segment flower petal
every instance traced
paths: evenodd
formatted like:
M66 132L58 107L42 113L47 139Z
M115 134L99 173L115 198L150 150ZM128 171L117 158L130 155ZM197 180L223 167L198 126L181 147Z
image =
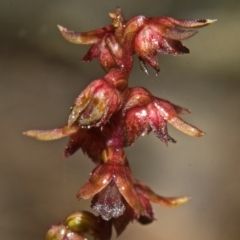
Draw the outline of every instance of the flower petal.
M134 48L136 53L142 60L146 62L155 69L157 73L161 70L160 69L158 63L157 55L157 51L159 48L159 42L161 41L162 37L157 34L147 25L139 32L135 38L134 43Z
M85 127L97 126L98 127L105 124L109 119L113 113L117 111L121 106L122 97L118 90L114 86L103 79L99 79L92 82L77 98L71 112L69 117L68 124L70 126L77 121L80 126Z
M80 189L77 194L77 198L80 199L88 199L91 197L92 197L98 193L108 185L111 181L113 177L112 170L112 166L108 164L101 164L95 168L91 174L91 176L87 183L83 186Z
M197 32L196 30L192 30L186 29L188 30L178 28L176 27L172 27L174 28L170 28L165 31L164 36L171 39L176 40L184 40L189 38L196 34Z
M171 124L176 128L184 133L189 135L192 136L196 137L200 137L206 134L194 126L189 124L184 121L179 117L176 116L171 118L167 121Z
M104 136L99 128L95 128L87 129L80 128L76 133L70 136L70 139L65 149L64 154L65 157L68 157L73 154L79 149L81 148L83 152L87 154L91 159L94 163L99 164L102 162L102 153L106 146L105 136Z
M124 212L126 208L123 198L120 193L114 181L113 181L108 184L109 185L96 195L94 197L92 200L92 204L91 207L95 212L99 213L104 220L108 221L113 218L117 218L121 216Z
M112 32L113 31L113 27L111 25L107 26L104 28L95 30L88 32L81 32L71 31L64 27L60 25L58 25L58 27L63 37L70 42L76 44L94 44L101 40L104 35L108 32Z
M189 49L183 45L180 41L174 40L167 38L163 38L161 42L161 44L157 50L159 53L170 54L177 55L181 55L189 53Z
M216 22L218 20L216 19L200 19L194 20L180 19L176 19L169 17L167 17L167 19L176 25L181 27L190 28L198 28L203 27Z
M100 53L99 44L97 43L98 44L93 44L90 48L86 54L82 59L81 61L84 62L89 62L93 60L95 58L99 57Z
M33 137L39 140L45 140L43 141L54 140L59 139L64 137L69 136L77 132L79 128L80 127L76 125L72 125L71 127L66 126L59 128L48 130L29 130L25 132L22 133L25 135L31 137Z
M179 107L177 107L176 109L176 105L173 105L169 102L162 99L157 99L156 97L155 101L155 105L160 113L166 121L167 121L171 124L176 128L181 131L191 136L200 137L204 135L204 133L200 130L192 125L189 124L182 120L178 115L176 111L186 111L183 109L179 109Z
M166 144L168 143L169 139L167 128L167 125L165 120L164 119L154 107L148 111L149 115L149 123L153 132L155 135L157 137ZM151 104L150 106L147 106L150 108Z
M116 231L118 237L123 231L124 231L129 223L133 220L135 215L133 210L126 202L126 209L123 214L119 217L115 219L113 219L113 224ZM124 199L123 201L125 201Z
M116 175L115 182L119 190L119 191L126 201L133 209L136 214L141 215L141 214L144 215L145 211L143 206L134 188L133 183L132 175L130 171L129 167L125 166L124 167L116 169Z
M158 195L155 193L148 187L139 181L137 181L134 185L137 190L139 194L141 194L151 201L162 206L167 207L175 207L183 204L189 201L191 199L188 197L165 197Z
M124 38L129 34L135 35L136 34L140 31L143 26L148 22L148 18L147 18L144 16L138 16L131 18L126 24L126 25L124 33Z

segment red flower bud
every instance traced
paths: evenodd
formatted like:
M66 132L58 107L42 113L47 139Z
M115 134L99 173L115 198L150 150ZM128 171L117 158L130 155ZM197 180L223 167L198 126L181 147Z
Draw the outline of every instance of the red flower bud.
M84 236L78 233L72 231L68 229L65 225L61 224L59 225L55 225L51 227L48 231L46 235L46 240L85 240Z
M112 232L112 223L105 221L100 217L98 217L91 213L86 211L79 211L71 214L62 222L58 225L52 226L48 231L46 235L46 240L86 240L85 235L87 234L93 236L95 240L110 240Z
M69 136L75 133L79 130L79 126L75 125L70 126L72 127L64 126L59 128L47 130L29 130L23 133L25 135L31 137L33 137L39 140L46 141L59 139L64 137Z
M111 237L112 230L112 226L111 222L104 221L101 217L98 216L98 217L91 213L86 211L79 211L71 214L66 218L65 223L69 230L70 230L77 233L85 234L89 234L95 237L94 238L94 239L99 240L109 240Z

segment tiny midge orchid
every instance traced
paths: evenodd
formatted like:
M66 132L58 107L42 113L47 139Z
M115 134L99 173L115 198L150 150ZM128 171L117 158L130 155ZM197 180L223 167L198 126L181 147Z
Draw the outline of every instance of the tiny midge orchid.
M138 55L141 70L148 74L147 64L154 68L157 74L160 70L156 53L179 55L189 53L189 49L180 41L190 38L198 32L194 29L203 27L215 22L216 20L203 19L193 20L175 19L170 17L150 18L143 16L136 16L127 21L123 15L121 9L117 8L115 13L109 13L113 24L88 32L81 32L71 31L62 26L58 25L59 30L65 39L72 43L91 45L89 50L82 60L88 62L97 57L99 62L106 73L101 77L91 82L77 97L71 109L70 115L64 126L49 130L29 130L23 134L42 140L53 140L65 137L70 138L63 155L67 158L81 148L96 165L89 179L77 192L77 199L92 199L91 207L98 215L84 211L80 211L72 214L64 221L57 225L51 227L46 236L46 240L85 240L85 233L93 236L95 240L110 240L113 226L119 236L122 233L130 221L135 220L142 224L151 223L154 219L151 202L167 207L174 207L189 201L188 197L163 197L158 195L145 185L133 177L128 160L123 149L131 145L142 135L152 132L166 144L176 141L168 135L167 122L189 136L200 137L204 135L202 131L181 119L179 114L190 113L188 109L183 108L168 101L152 95L147 89L140 87L128 87L129 76L133 65L133 58L134 54Z

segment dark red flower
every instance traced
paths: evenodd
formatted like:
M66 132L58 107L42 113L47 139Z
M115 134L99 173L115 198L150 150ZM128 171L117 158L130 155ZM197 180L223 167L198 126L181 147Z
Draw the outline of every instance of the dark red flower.
M122 195L126 201L132 208L137 214L144 214L144 209L133 187L133 180L131 172L125 155L122 149L117 149L109 147L103 153L103 162L105 163L99 165L92 171L91 176L86 184L80 188L77 195L78 199L88 199L95 196L97 193L97 201L95 198L93 205L93 209L97 211L102 217L104 219L108 220L114 217L117 217L123 214L125 207L121 200Z
M117 218L124 214L125 210L130 206L133 212L134 219L138 219L142 223L154 220L151 206L149 201L152 201L161 205L171 206L175 206L185 202L189 199L187 198L165 198L157 195L149 188L145 186L140 182L134 183L128 162L122 149L116 149L109 146L103 153L103 163L97 166L93 171L88 181L78 192L77 197L80 199L88 199L93 197L92 204L92 209L100 214L103 219L108 220L112 218ZM130 215L128 211L126 215Z
M98 58L100 64L104 70L108 72L111 69L117 66L117 65L108 46L108 41L110 45L111 44L115 43L115 47L117 47L118 46L113 36L114 28L112 25L105 26L104 28L88 32L81 32L71 31L59 25L57 26L65 39L72 43L79 44L83 44L92 45L87 53L82 59L82 61L87 62L92 61L93 58Z
M103 108L97 108L97 110L101 109L103 113L99 115L99 121L93 125L83 125L83 120L79 121L80 116L84 117L88 120L91 116L88 118L84 108L80 113L80 109L86 99L90 94L82 101L78 99L85 97L82 93L77 100L69 119L71 120L69 126L50 130L30 130L24 133L40 140L52 140L64 137L71 136L63 155L67 157L71 155L81 148L92 160L95 164L103 163L102 152L108 147L122 148L133 144L139 136L147 134L153 131L154 134L166 144L170 141L175 143L175 140L169 136L167 129L167 121L181 131L191 136L199 137L205 134L197 128L187 123L180 118L178 114L189 113L189 110L178 106L167 101L153 96L150 92L143 88L130 88L121 93L117 93L117 96L121 96L124 101L123 107L111 117L108 117L120 107L115 104L114 95L118 90L110 88L113 93L112 98L108 99L106 94L106 101ZM116 86L120 86L125 80L120 77L112 79L118 79ZM96 84L96 91L105 92L105 84L102 91L100 83L100 87ZM88 104L92 107L95 101L91 99ZM98 98L100 103L104 99L100 94ZM100 128L92 127L98 124L102 127ZM101 104L96 101L95 107ZM104 83L108 86L107 79ZM112 75L111 71L108 75ZM90 108L94 112L94 108ZM107 76L111 78L113 76Z
M141 62L141 66L144 66L145 62L147 63L155 69L157 73L160 71L159 65L158 64L157 53L160 53L177 55L189 53L189 50L181 42L181 40L184 40L196 34L197 32L196 30L182 29L185 28L197 28L201 27L206 26L216 21L216 20L205 19L191 20L185 20L183 19L179 20L172 18L168 17L156 18L147 18L143 16L137 16L129 21L126 25L125 35L132 33L135 36L133 45L134 50L139 57ZM144 71L146 72L146 68Z
M203 135L204 133L195 127L183 121L178 115L184 113L189 113L189 110L183 108L173 104L167 101L153 96L150 92L143 88L137 87L130 89L129 94L127 98L123 109L123 113L125 125L125 142L126 146L130 145L141 135L145 135L151 131L166 144L169 140L174 141L168 134L167 129L167 122L168 122L181 131L191 136L199 137Z
M124 18L120 8L117 8L116 13L111 13L109 14L112 20L112 25L107 25L106 27L85 33L70 31L61 26L58 26L64 38L73 43L80 44L88 44L92 45L89 51L83 59L83 61L90 61L97 56L101 65L107 72L113 68L125 68L127 72L131 71L133 58L131 56L135 53L139 56L140 62L140 67L147 73L145 62L151 66L156 70L157 74L160 70L157 57L157 53L179 55L189 53L189 49L184 46L181 41L190 38L198 32L188 28L198 28L203 27L215 22L217 20L203 19L192 20L180 19L175 19L170 17L152 18L148 18L144 16L137 16L127 21Z
M179 206L189 201L190 198L186 197L164 197L159 195L154 192L148 187L141 182L139 181L135 181L134 185L134 189L136 192L144 208L144 214L139 215L135 213L133 209L127 204L125 204L126 209L122 215L115 219L113 219L113 224L115 228L118 235L122 233L129 223L130 222L135 220L139 222L141 224L148 224L155 220L154 215L152 209L151 202L152 202L164 207L171 208ZM123 203L125 202L123 198Z
M122 104L122 97L120 92L110 83L103 79L99 79L94 81L76 98L74 106L72 107L68 122L68 126L72 126L73 123L78 123L82 127L89 127L89 128L93 126L98 127L104 125L108 121L112 114L120 109Z

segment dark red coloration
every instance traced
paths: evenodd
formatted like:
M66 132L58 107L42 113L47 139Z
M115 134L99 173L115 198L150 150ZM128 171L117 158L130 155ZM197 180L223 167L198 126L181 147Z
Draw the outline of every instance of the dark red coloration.
M141 70L148 74L146 63L155 69L158 74L160 69L158 64L157 53L178 55L190 52L181 42L198 32L189 28L203 27L216 21L204 19L196 20L179 20L168 17L154 18L148 18L144 16L137 16L127 21L123 17L121 9L117 8L116 12L109 14L112 20L112 24L96 30L85 33L70 31L62 26L58 26L64 38L73 43L92 45L82 60L88 62L97 57L100 64L107 74L103 77L92 81L80 94L76 99L71 111L67 125L57 129L41 131L37 130L31 130L24 133L41 140L52 140L71 136L63 154L67 158L79 149L86 153L96 165L87 183L81 187L77 194L77 199L87 199L92 198L92 209L99 214L98 218L89 212L79 212L69 216L66 221L57 226L52 226L47 235L47 240L82 240L85 233L93 235L95 239L103 240L111 238L111 227L114 226L118 235L122 233L130 221L136 220L142 224L150 223L155 219L150 202L156 203L163 206L172 207L180 205L188 201L188 197L173 197L169 198L160 196L155 193L148 187L133 178L128 161L122 148L129 146L135 142L139 136L152 132L166 144L170 142L176 142L168 135L167 124L168 122L181 131L191 136L199 137L205 134L195 127L185 122L178 115L190 112L186 109L154 96L146 89L140 87L128 88L129 75L133 64L133 55L138 54Z

